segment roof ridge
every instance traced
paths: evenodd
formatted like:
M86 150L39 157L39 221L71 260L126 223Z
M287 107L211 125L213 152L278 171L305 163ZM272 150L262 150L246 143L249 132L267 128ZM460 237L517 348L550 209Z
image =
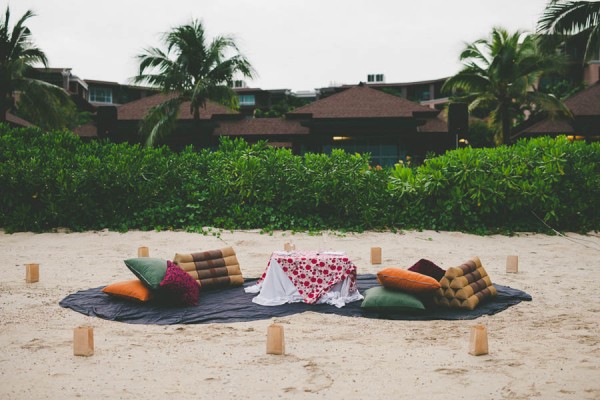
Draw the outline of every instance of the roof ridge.
M433 113L437 111L430 108L409 100L368 86L364 84L360 84L348 88L342 91L303 106L289 112L288 114L295 115L307 113L316 114L311 111L316 111L324 106L329 107L339 102L341 107L359 91L368 95L375 96L378 100L397 103L397 108L388 104L383 104L386 108L387 115L379 115L380 117L387 116L391 117L412 116L412 113L419 112L426 112ZM374 104L371 98L370 102L364 104ZM330 110L330 115L335 113ZM377 118L377 114L372 116ZM357 103L351 102L355 105Z
M591 89L595 89L596 85L600 87L600 80L592 84L578 92L572 95L563 101L565 102L565 103L582 95L587 94L587 92L593 90Z

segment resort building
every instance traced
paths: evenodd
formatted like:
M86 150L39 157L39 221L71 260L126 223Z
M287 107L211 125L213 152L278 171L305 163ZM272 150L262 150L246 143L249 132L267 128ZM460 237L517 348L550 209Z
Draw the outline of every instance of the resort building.
M239 110L235 111L210 101L201 111L199 120L194 120L189 110L189 102L181 106L176 131L163 142L176 150L191 144L198 148L216 147L220 136L239 137L251 143L264 139L272 146L290 148L296 155L311 152L329 153L334 149L343 149L349 152L370 153L374 164L391 165L409 155L418 163L428 152L439 153L457 147L457 131L454 124L450 130L440 111L448 104L448 98L440 91L447 78L405 83L385 83L385 74L367 74L366 81L356 85L340 85L293 93L290 89L271 89L250 88L242 81L235 81L232 88L238 96ZM70 68L35 69L32 77L57 85L69 93L80 110L95 113L95 122L75 128L75 133L85 139L106 138L114 141L136 143L141 141L138 131L140 122L151 108L163 102L168 97L152 88L120 84L115 82L81 79L73 75ZM600 83L596 83L566 101L574 118L551 119L541 114L516 127L513 140L523 137L566 134L575 139L597 140L600 136ZM588 84L600 80L600 61L591 60L575 79L581 79ZM23 125L28 122L11 115L10 123Z
M441 109L448 103L449 98L442 93L441 89L447 78L441 78L432 80L400 83L385 83L384 74L368 74L366 83L369 87L377 89L387 93L395 95L431 108ZM337 86L317 89L320 97L321 98L344 90L354 85L341 85Z
M145 87L130 85L124 85L114 82L82 79L72 73L71 68L34 68L30 77L36 79L41 80L62 88L67 92L80 110L94 112L96 106L113 105L121 105L157 93L156 89Z
M566 135L572 140L600 141L600 80L596 83L568 98L564 103L572 113L571 117L566 116L555 118L551 118L544 114L534 117L515 128L515 133L512 138L514 140L525 137Z
M455 146L455 136L448 132L447 123L439 117L439 111L372 88L362 83L295 109L281 118L249 118L243 113L234 111L213 102L207 102L206 108L200 110L200 120L194 120L189 110L189 103L182 104L176 132L168 137L165 143L175 148L191 144L197 147L212 147L217 145L220 136L240 137L251 143L260 140L266 140L273 146L290 148L294 153L317 152L328 153L337 148L350 152L371 153L374 164L391 165L410 154L415 160L421 159L429 152L440 153ZM138 130L139 124L150 108L165 101L167 97L161 93L112 108L98 107L97 135L116 141L139 142Z

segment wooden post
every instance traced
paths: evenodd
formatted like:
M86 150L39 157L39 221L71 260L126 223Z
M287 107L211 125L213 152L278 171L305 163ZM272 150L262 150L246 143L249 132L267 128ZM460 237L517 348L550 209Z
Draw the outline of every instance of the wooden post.
M509 273L517 273L518 271L518 256L514 255L510 255L507 257L506 266L506 272Z
M149 257L149 251L148 247L139 247L138 250L138 257L140 258L145 257Z
M268 355L269 354L281 355L285 354L285 348L284 331L283 326L276 324L272 324L268 327L267 336L267 347L266 351Z
M93 327L89 326L82 326L80 327L74 328L73 345L73 351L75 356L92 356L94 353Z
M39 264L33 263L29 264L26 264L26 283L34 283L39 281Z
M470 337L470 341L469 354L476 356L488 354L488 346L487 331L485 326L481 325L477 325L472 327L471 326Z
M371 264L381 264L382 262L382 251L381 247L372 247L371 250L371 257L370 255Z
M284 245L284 251L288 252L295 251L295 245L288 242L287 241Z

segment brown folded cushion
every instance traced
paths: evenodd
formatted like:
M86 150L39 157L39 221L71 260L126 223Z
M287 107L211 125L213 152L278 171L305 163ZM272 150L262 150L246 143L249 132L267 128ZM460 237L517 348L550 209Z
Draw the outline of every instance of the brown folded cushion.
M457 267L453 267L449 268L446 272L445 277L449 279L453 279L457 277L462 276L474 271L478 268L482 267L481 263L478 257L473 257L472 259L461 265Z
M478 292L471 296L467 299L462 301L460 305L461 308L471 310L475 309L481 302L485 301L497 296L497 292L494 286L492 285Z
M242 275L238 275L224 276L214 278L200 279L199 281L202 289L215 289L227 287L240 286L244 284L244 279Z
M462 308L472 310L482 301L495 296L497 291L493 286L491 280L478 257L473 257L472 259L457 267L449 268L440 282L441 288L434 292L434 300L437 305L456 308Z
M181 268L194 278L198 282L202 289L217 288L221 288L233 286L241 286L244 281L236 255L232 247L227 247L218 250L214 250L185 254L177 253L174 258L174 262Z
M232 247L226 247L221 249L215 250L185 254L176 253L174 260L177 264L190 262L201 261L213 260L227 257L236 255Z
M450 288L446 288L444 292L444 297L445 297L450 300L451 300L456 297L455 294L455 290Z
M476 293L492 285L492 283L489 277L485 275L485 277L462 288L456 291L455 297L461 300L465 300L467 299Z
M472 283L482 278L487 276L487 273L482 266L474 271L467 274L463 276L457 277L451 280L450 287L454 289L460 289L467 286Z
M435 303L439 306L444 307L449 307L449 303L448 299L442 296L435 296L434 299Z
M450 280L448 278L444 276L439 282L440 282L440 286L445 289L449 288L450 286Z
M444 294L446 289L442 287L437 289L433 292L435 297L444 297Z
M462 303L461 300L457 299L458 298L453 298L449 303L449 307L454 308L460 308Z

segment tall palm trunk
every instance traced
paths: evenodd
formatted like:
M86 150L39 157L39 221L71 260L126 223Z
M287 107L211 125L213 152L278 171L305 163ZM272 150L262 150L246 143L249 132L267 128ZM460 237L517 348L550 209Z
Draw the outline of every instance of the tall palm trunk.
M0 102L0 123L5 122L7 121L7 117L6 115L10 108L8 104L8 101L5 96L2 96Z
M496 143L499 144L508 144L510 140L511 130L512 126L512 122L507 108L502 114L501 125L502 130L501 143Z

